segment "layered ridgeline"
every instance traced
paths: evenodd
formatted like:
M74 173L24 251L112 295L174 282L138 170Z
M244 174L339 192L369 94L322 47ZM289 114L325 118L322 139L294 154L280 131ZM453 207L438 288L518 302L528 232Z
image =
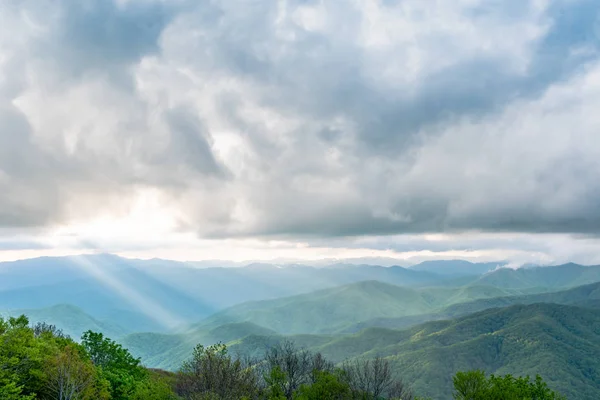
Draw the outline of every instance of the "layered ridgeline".
M596 308L600 308L600 282L599 282L559 291L525 295L504 296L484 298L453 304L435 312L431 313L392 318L376 318L365 320L347 328L342 332L349 333L357 332L368 327L381 327L399 329L407 328L427 321L449 319L492 308L504 307L519 304L550 303Z
M0 264L0 314L27 314L35 321L54 323L77 339L83 330L92 329L118 339L149 367L177 369L197 344L227 343L233 353L256 356L284 338L291 338L298 346L321 351L335 361L351 357L387 356L398 371L414 382L421 393L446 399L452 374L461 369L483 368L488 372L521 374L541 372L556 387L578 398L596 398L597 365L589 362L585 354L595 354L596 309L600 305L599 288L600 268L574 265L518 269L498 269L496 265L449 262L425 263L410 268L344 265L321 268L256 264L241 268L193 268L183 263L129 260L111 256L58 258ZM538 360L566 375L549 375L523 357L549 352ZM51 261L47 270L41 269L39 261ZM562 314L585 321L580 324L565 318ZM492 323L493 329L481 332L478 328ZM469 264L476 273L468 275ZM176 335L168 333L181 326ZM492 308L521 305L497 310ZM531 346L523 349L515 344ZM491 340L501 338L500 344Z
M175 335L148 333L141 333L127 336L122 339L124 344L151 366L170 369L176 367L197 343L208 345L218 341L229 342L255 333L260 329L267 330L270 336L285 334L328 334L341 333L360 322L377 317L415 316L431 312L449 305L477 298L496 296L505 296L513 291L488 287L434 288L416 289L392 285L376 281L367 281L279 299L244 303L222 311L194 325L184 333ZM231 331L235 332L235 336L223 334Z
M85 331L90 330L101 333L107 336L116 338L121 337L132 332L119 325L109 322L97 320L79 308L68 304L60 304L51 307L39 309L15 309L8 311L0 312L0 318L17 317L21 315L26 315L30 321L43 322L60 327L61 331L73 338L79 338Z
M451 376L458 371L477 367L494 374L533 375L540 374L552 388L557 389L572 399L590 400L600 398L600 310L546 303L491 309L452 320L430 322L405 330L370 328L353 335L290 335L284 337L295 342L297 346L322 353L328 358L338 362L348 358L370 358L381 356L388 360L396 371L420 393L439 400L450 398L452 386ZM214 341L217 337L226 338L231 353L259 357L267 350L285 338L271 331L261 332L262 328L250 323L226 325L203 333L205 340ZM135 354L146 346L157 348L169 340L170 355L158 352L145 361L164 361L167 368L175 356L185 358L185 337L164 335L146 336L134 335L126 338L125 345Z
M477 273L468 276L453 272L454 262L439 261L429 265L427 269L362 265L333 265L321 268L299 265L284 265L254 264L237 268L199 268L197 264L160 260L132 260L109 255L41 258L0 264L0 311L47 308L60 304L69 304L77 307L95 319L120 326L127 332L142 331L166 332L191 322L195 322L226 308L243 302L276 298L368 280L376 280L398 285L414 287L463 285L480 277ZM468 263L476 272L482 269L479 264ZM497 267L500 263L483 265L485 270ZM446 273L434 272L436 268Z
M255 264L236 268L198 268L196 264L159 260L132 260L109 255L43 258L0 264L0 313L12 310L48 308L60 304L74 305L97 320L120 326L124 332L146 331L167 332L187 324L198 321L234 305L251 301L274 299L363 281L374 280L415 289L427 287L457 288L467 286L473 291L482 290L491 291L482 295L466 294L466 300L523 293L557 290L600 280L600 267L584 267L573 264L555 267L512 269L497 269L503 263L485 263L475 264L464 261L439 261L425 262L408 268L364 265L334 265L318 268L300 265L284 265Z
M368 281L302 295L274 300L248 303L233 307L206 319L184 334L176 335L138 334L123 338L124 343L149 365L169 369L173 368L183 360L178 356L188 354L195 343L210 344L217 340L229 342L255 333L244 331L243 327L267 329L270 336L277 340L277 335L292 335L303 344L313 346L332 337L359 331L369 327L385 327L401 329L432 320L447 319L490 308L519 304L532 304L541 302L590 306L600 298L600 282L559 292L528 295L506 296L467 302L468 295L477 295L497 293L495 289L485 290L481 287L470 287L453 289L435 288L417 290L385 284L380 282ZM224 327L235 327L237 338L221 337L215 332ZM260 352L264 350L264 344L257 344L256 349ZM145 343L152 343L151 352ZM387 317L372 318L375 314ZM448 307L447 302L458 302ZM420 314L424 309L426 314Z
M285 298L244 303L217 313L196 325L195 328L214 327L228 323L248 321L285 334L318 333L338 333L359 322L378 317L398 317L419 315L473 299L504 296L520 293L520 290L502 289L491 286L470 286L455 288L436 287L430 288L412 288L393 285L377 281L364 281L356 283Z
M585 302L595 301L599 297L598 283L566 290L560 289L578 284L600 281L600 267L588 267L565 265L554 267L540 267L523 270L499 269L476 278L473 283L459 287L437 287L415 288L396 286L377 281L367 281L280 299L244 303L219 312L197 324L195 328L208 328L234 322L248 321L284 334L315 333L349 333L371 326L403 328L422 322L455 317L490 308L518 304L530 304L538 302L579 305ZM509 282L519 282L516 288L511 288ZM490 282L501 282L496 287Z
M477 368L496 374L532 375L539 374L554 388L567 395L569 399L591 400L600 398L600 310L552 304L532 304L489 310L452 320L425 323L403 331L378 328L371 328L354 335L315 338L297 337L298 342L336 361L349 357L371 357L382 356L389 360L406 381L410 382L418 393L440 400L451 398L452 374L462 369ZM232 351L251 352L262 344L267 347L275 338L250 336L233 345Z

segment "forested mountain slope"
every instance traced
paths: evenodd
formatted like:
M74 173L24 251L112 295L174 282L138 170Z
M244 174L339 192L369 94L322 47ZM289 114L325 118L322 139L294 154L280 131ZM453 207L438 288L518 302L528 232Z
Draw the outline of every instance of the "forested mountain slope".
M357 332L368 327L383 327L397 329L402 329L428 321L454 318L487 309L520 304L551 303L580 306L591 308L600 308L600 282L560 291L532 294L482 298L472 301L458 302L433 313L403 317L391 318L377 318L364 321L349 327L343 331L348 333Z
M354 335L336 336L327 341L322 337L316 337L314 341L300 338L300 342L315 351L320 351L329 358L340 361L348 357L368 357L383 356L391 361L395 371L412 383L417 392L439 400L451 398L451 375L457 371L467 369L482 369L489 373L523 375L539 373L549 382L550 386L566 394L569 399L594 400L600 398L600 310L542 303L487 310L453 320L430 322L405 330L393 330L381 328L371 328ZM232 351L247 352L256 351L257 345L273 343L274 338L261 338L251 336L232 346Z
M473 286L454 288L411 288L392 285L377 281L366 281L294 296L271 300L244 303L219 312L196 325L198 328L213 327L226 323L248 321L268 328L283 334L318 333L334 333L343 330L349 326L369 319L381 317L399 317L425 314L444 307L448 305L473 299L507 295L516 293L515 291L487 286Z

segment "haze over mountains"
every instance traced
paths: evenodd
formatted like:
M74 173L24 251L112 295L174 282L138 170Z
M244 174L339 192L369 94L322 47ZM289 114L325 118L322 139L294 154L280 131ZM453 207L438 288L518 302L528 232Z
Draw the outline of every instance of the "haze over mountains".
M221 309L247 301L276 298L366 280L379 280L393 284L416 286L436 285L463 279L460 273L449 273L452 278L429 271L421 271L412 268L371 266L367 265L332 266L328 268L318 268L300 265L288 265L284 267L267 264L251 264L243 268L193 268L183 263L158 260L131 260L109 255L57 258L42 258L0 264L0 305L5 309L22 309L43 308L65 303L75 305L96 318L103 319L109 317L130 328L150 327L154 330L172 329L181 324L202 319ZM167 320L156 314L161 309L168 314Z
M490 373L542 374L551 386L576 399L591 399L600 394L600 378L595 374L600 347L600 266L565 265L514 269L503 267L504 263L471 263L459 260L426 262L409 267L346 264L315 267L297 264L286 265L262 263L233 268L201 268L187 263L159 260L132 260L109 255L42 258L0 264L0 315L28 315L32 320L54 324L76 339L88 328L118 340L149 367L177 370L196 344L226 343L234 353L255 357L285 338L293 340L299 346L322 353L336 363L351 358L383 356L423 394L444 400L452 388L449 378L458 370L480 368Z

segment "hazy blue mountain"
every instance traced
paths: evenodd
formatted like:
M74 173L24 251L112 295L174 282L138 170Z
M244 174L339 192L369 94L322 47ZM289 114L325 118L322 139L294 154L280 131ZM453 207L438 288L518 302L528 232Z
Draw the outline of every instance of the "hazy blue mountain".
M111 278L107 281L89 278L59 282L49 285L28 287L0 292L0 309L32 308L43 308L57 304L67 303L75 305L94 317L100 319L123 315L113 322L125 324L135 322L129 318L134 313L141 329L144 325L163 330L174 328L190 320L198 319L217 311L212 306L201 301L148 275L134 269L121 270L123 271L103 272Z
M513 269L507 268L502 268L486 274L480 277L477 282L480 284L496 286L502 288L531 288L536 287L559 288L565 288L577 286L600 281L600 266L584 266L571 263L557 266L537 267Z
M427 261L411 266L410 269L418 271L424 271L431 272L442 275L455 276L483 275L484 274L506 265L506 262L473 263L465 260L433 260L431 261Z
M198 327L215 326L227 323L249 321L284 334L315 333L331 333L343 331L351 325L375 318L406 317L430 313L451 304L469 301L475 299L510 295L518 292L508 289L502 289L486 286L471 286L455 288L440 287L428 288L411 288L393 285L377 281L365 281L284 298L243 303L219 312L199 323Z
M419 301L408 301L401 306L384 306L376 311L385 292L369 294L363 303L358 291L354 300L340 300L322 308L322 321L328 321L327 311L338 316L330 324L337 329L373 318L394 318L430 313L445 305L491 297L500 297L537 291L552 290L600 280L600 267L588 267L569 265L518 270L500 269L481 275L460 275L461 271L474 270L479 271L493 266L453 261L424 263L412 268L365 265L335 265L317 268L303 265L278 265L258 263L236 268L195 268L186 263L163 260L130 260L111 255L76 256L75 257L41 258L0 264L0 309L34 309L45 308L58 304L72 304L98 320L111 322L128 330L164 332L201 320L235 305L252 301L273 300L365 281L377 281L406 288L403 295L409 296L412 290L419 290ZM284 332L297 332L303 321L291 321ZM364 304L364 308L356 308L352 317L344 311L349 308L348 304ZM333 327L323 330L323 324L317 323L310 332L333 332ZM454 273L431 272L442 268L450 268ZM241 322L235 315L232 322ZM264 325L259 317L255 322ZM312 304L319 304L315 299L311 299Z
M271 299L371 279L379 280L396 284L418 286L443 284L446 278L429 272L413 271L402 267L350 266L346 268L317 268L299 265L280 266L267 264L258 264L240 268L194 268L185 263L162 260L131 260L109 255L84 256L51 258L47 257L8 263L0 263L0 309L15 308L43 308L63 303L73 304L98 319L116 318L115 322L122 326L138 324L143 329L162 330L187 322L196 321L232 305L252 300Z
M129 333L133 332L115 324L98 320L92 317L79 308L71 305L64 304L60 304L52 307L40 309L17 309L0 311L0 315L7 316L13 316L26 315L29 319L31 324L42 322L54 325L61 329L65 333L77 340L81 337L82 333L88 330L92 330L96 332L100 332L110 337L118 338Z

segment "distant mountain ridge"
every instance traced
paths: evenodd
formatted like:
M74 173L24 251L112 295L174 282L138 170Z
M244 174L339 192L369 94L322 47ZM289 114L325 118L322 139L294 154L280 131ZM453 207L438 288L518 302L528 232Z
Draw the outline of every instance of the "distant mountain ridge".
M48 308L38 309L19 309L0 311L0 316L14 316L26 315L29 319L31 323L45 323L57 326L66 334L77 341L86 330L92 330L96 332L100 332L109 337L118 339L123 336L134 332L112 323L98 320L92 317L79 308L68 304L60 304Z
M490 297L464 302L458 302L434 313L394 318L377 318L363 321L343 331L347 333L357 332L370 327L381 327L395 329L404 329L428 321L450 319L489 309L517 305L526 305L538 303L549 303L594 308L599 308L600 298L600 282L596 282L561 291L519 295Z
M244 303L221 311L200 322L196 327L206 328L228 323L249 321L268 328L283 334L318 333L335 333L343 330L352 324L377 317L402 317L425 314L442 308L450 304L463 302L477 298L504 296L517 293L510 290L484 286L451 288L409 288L376 281L363 281L346 285L283 298Z
M463 276L482 275L507 265L506 261L496 262L474 263L463 260L445 260L443 261L425 261L408 268L418 271L425 271L447 276Z
M600 266L585 266L572 263L555 266L534 267L514 269L506 268L501 268L485 274L478 278L477 282L486 285L491 285L502 288L511 288L515 289L531 287L565 288L577 286L600 281Z
M165 331L189 322L197 321L223 309L243 302L278 298L368 280L376 280L393 284L416 287L445 285L450 286L463 285L468 279L444 276L428 271L420 271L397 266L389 267L366 265L349 265L342 268L334 267L317 268L303 265L289 265L281 267L269 264L259 264L236 268L195 268L186 263L164 260L132 260L106 254L98 255L63 257L45 257L0 264L0 309L30 309L45 308L60 304L73 304L97 319L103 320L113 318L115 323L129 330L134 323L146 330ZM156 315L159 308L164 309L163 315L170 315L173 321L164 321ZM153 305L144 310L140 306L146 302Z
M378 281L415 290L430 287L438 287L433 293L443 294L460 287L461 293L455 292L446 300L454 303L489 297L495 297L561 289L600 280L600 266L585 267L574 264L551 267L535 267L520 269L497 268L502 262L476 264L461 260L429 261L407 268L397 266L385 267L369 265L335 265L318 268L295 264L281 266L264 263L235 268L193 268L186 263L164 260L132 260L110 255L47 257L0 264L0 310L15 309L39 309L61 304L73 304L97 320L110 322L128 331L167 332L201 320L232 306L253 301L271 300L366 281ZM386 316L381 312L378 317L398 317L433 312L436 307L426 297L423 304L407 303L404 316L399 311Z

